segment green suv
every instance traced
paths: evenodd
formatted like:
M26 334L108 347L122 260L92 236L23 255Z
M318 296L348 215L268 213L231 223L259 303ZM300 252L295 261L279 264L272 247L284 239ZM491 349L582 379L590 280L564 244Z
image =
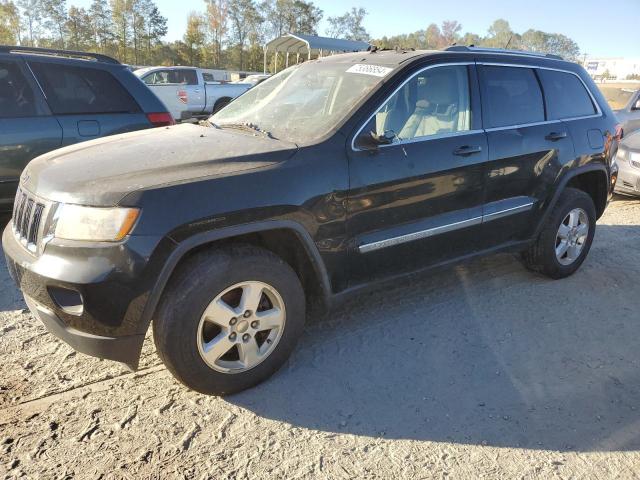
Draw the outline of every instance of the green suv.
M0 46L0 212L11 210L21 172L30 160L49 151L83 141L114 134L173 124L173 119L163 104L126 66L107 56L76 52L22 47Z

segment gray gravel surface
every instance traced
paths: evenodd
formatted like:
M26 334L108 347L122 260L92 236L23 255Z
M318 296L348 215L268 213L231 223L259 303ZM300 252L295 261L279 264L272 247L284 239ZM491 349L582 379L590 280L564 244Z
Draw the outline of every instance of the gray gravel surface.
M269 381L249 391L225 399L199 395L176 383L156 358L151 337L145 344L140 371L131 374L125 367L79 354L52 336L32 318L7 274L4 263L0 264L0 475L10 478L328 478L636 478L640 476L640 348L640 201L616 198L599 224L592 252L581 270L569 279L553 281L526 271L512 254L493 256L398 283L390 289L360 295L325 318L310 323L298 348L284 368Z

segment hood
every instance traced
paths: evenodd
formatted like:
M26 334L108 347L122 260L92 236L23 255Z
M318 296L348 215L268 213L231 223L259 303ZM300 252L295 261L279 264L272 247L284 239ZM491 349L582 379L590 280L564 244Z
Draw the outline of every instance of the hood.
M99 206L115 205L126 195L135 191L207 177L223 175L270 166L288 159L297 151L297 145L242 132L210 128L189 124L152 129L112 136L78 144L53 151L31 161L21 176L22 185L28 190L43 198L54 201Z

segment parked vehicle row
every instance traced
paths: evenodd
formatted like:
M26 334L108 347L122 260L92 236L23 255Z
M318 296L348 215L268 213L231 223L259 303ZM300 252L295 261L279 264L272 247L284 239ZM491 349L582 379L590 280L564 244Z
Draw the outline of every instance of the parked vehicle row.
M119 133L173 124L173 119L162 102L123 65L107 56L30 48L0 47L0 166L0 211L10 210L17 188L20 174L30 160L49 151L83 141Z
M622 125L625 135L640 129L640 84L635 83L629 84L602 84L599 86L609 104L618 118Z
M150 67L137 70L134 72L164 103L175 118L181 120L196 118L205 118L218 111L228 104L233 99L240 95L252 87L253 83L225 83L213 81L213 77L209 78L207 72L199 68L185 67Z
M331 56L291 67L254 87L201 125L187 124L119 135L43 155L29 164L22 177L12 220L2 239L8 267L32 312L56 335L80 351L137 367L143 340L151 324L158 353L174 376L192 389L209 394L227 394L245 389L269 377L287 360L302 332L307 312L326 309L347 295L399 276L497 251L521 252L526 267L555 279L573 274L585 260L593 241L597 219L603 214L616 184L620 124L584 68L558 57L452 46L444 51L373 51ZM390 320L390 333L409 334Z

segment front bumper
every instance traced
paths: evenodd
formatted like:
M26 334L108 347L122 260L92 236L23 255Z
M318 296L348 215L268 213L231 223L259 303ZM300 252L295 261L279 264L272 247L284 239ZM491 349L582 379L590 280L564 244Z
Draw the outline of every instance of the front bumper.
M619 169L618 178L615 188L615 192L630 195L636 195L640 196L640 168L630 164L629 160L626 159L622 160L618 160Z
M71 346L75 350L95 357L112 360L124 363L134 371L138 368L140 354L145 334L132 335L120 337L111 337L95 335L77 330L68 326L50 309L38 303L28 295L24 295L25 300L32 314L45 325L48 331Z
M148 322L144 314L150 292L163 262L156 262L158 268L153 267L154 252L163 250L158 248L159 240L154 237L131 237L125 242L114 244L92 244L76 242L50 242L41 255L37 256L26 250L16 238L10 223L3 232L2 244L9 273L23 293L26 302L33 315L45 324L49 331L79 351L91 355L124 363L136 370Z

